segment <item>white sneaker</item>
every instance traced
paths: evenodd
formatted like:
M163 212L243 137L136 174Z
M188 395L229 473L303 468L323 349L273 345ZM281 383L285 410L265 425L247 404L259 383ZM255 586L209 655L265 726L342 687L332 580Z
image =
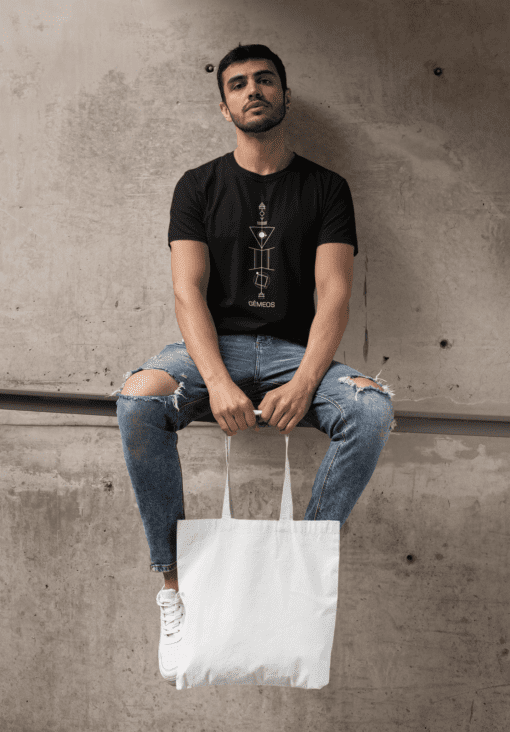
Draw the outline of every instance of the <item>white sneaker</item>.
M156 600L160 607L161 627L158 658L160 671L163 678L175 686L177 673L178 655L182 634L184 607L179 593L172 589L163 588L158 593Z

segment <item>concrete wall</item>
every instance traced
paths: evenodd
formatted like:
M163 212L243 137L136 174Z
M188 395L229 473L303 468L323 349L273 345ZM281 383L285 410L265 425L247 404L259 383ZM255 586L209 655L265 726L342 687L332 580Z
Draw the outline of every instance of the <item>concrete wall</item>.
M110 394L128 372L181 336L174 314L167 226L173 186L184 171L236 148L235 132L221 116L215 69L224 54L239 43L265 43L283 58L292 94L289 136L293 150L347 177L354 197L359 239L350 321L336 358L373 377L379 371L396 392L394 408L508 416L509 228L509 10L505 0L280 2L217 2L145 0L138 2L36 2L4 0L0 12L0 295L2 388ZM3 732L187 730L299 730L475 732L505 731L510 717L509 458L506 439L392 433L369 485L342 529L338 616L329 687L313 692L275 688L209 688L182 695L161 680L157 662L160 576L148 572L148 549L125 464L116 419L3 410L0 414L0 581L1 593L0 726ZM269 431L233 439L231 474L239 518L276 518L283 476L284 444ZM219 426L192 425L178 435L188 518L220 516L224 482L224 438ZM318 431L294 430L288 442L296 518L302 517L329 439Z

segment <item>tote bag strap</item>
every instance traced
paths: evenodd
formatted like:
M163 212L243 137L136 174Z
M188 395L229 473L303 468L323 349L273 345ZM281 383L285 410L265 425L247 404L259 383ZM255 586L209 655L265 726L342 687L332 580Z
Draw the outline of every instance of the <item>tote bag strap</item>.
M293 505L291 488L290 467L288 457L288 449L289 435L285 435L286 446L285 465L285 476L281 504L280 521L289 521L293 520ZM230 454L231 436L225 435L225 446L227 469L227 474L222 515L222 519L233 519L233 508L229 485L229 462ZM254 410L255 414L261 414L261 410Z

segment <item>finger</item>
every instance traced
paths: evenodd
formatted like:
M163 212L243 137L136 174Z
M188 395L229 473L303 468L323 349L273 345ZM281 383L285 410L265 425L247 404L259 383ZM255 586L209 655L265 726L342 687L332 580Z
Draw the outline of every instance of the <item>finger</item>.
M280 415L280 416L273 415L273 417L270 422L271 425L278 429L284 429L288 418L284 415Z
M271 419L274 415L274 413L273 412L268 410L266 413L264 409L263 412L259 417L260 420L267 424L269 424Z
M237 426L235 422L235 420L233 425L232 427L226 419L225 422L226 429L225 431L228 436L232 436L236 434L237 430Z

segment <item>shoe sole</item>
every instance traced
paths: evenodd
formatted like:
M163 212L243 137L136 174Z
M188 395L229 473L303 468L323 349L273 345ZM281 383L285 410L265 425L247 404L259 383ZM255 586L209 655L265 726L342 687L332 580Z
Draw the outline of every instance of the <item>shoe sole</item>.
M161 667L161 664L159 668L162 678L170 684L174 686L176 686L176 676L174 677L169 677L163 674Z
M174 686L176 686L176 676L174 677L169 677L163 674L163 673L160 666L159 670L162 677L165 681Z

